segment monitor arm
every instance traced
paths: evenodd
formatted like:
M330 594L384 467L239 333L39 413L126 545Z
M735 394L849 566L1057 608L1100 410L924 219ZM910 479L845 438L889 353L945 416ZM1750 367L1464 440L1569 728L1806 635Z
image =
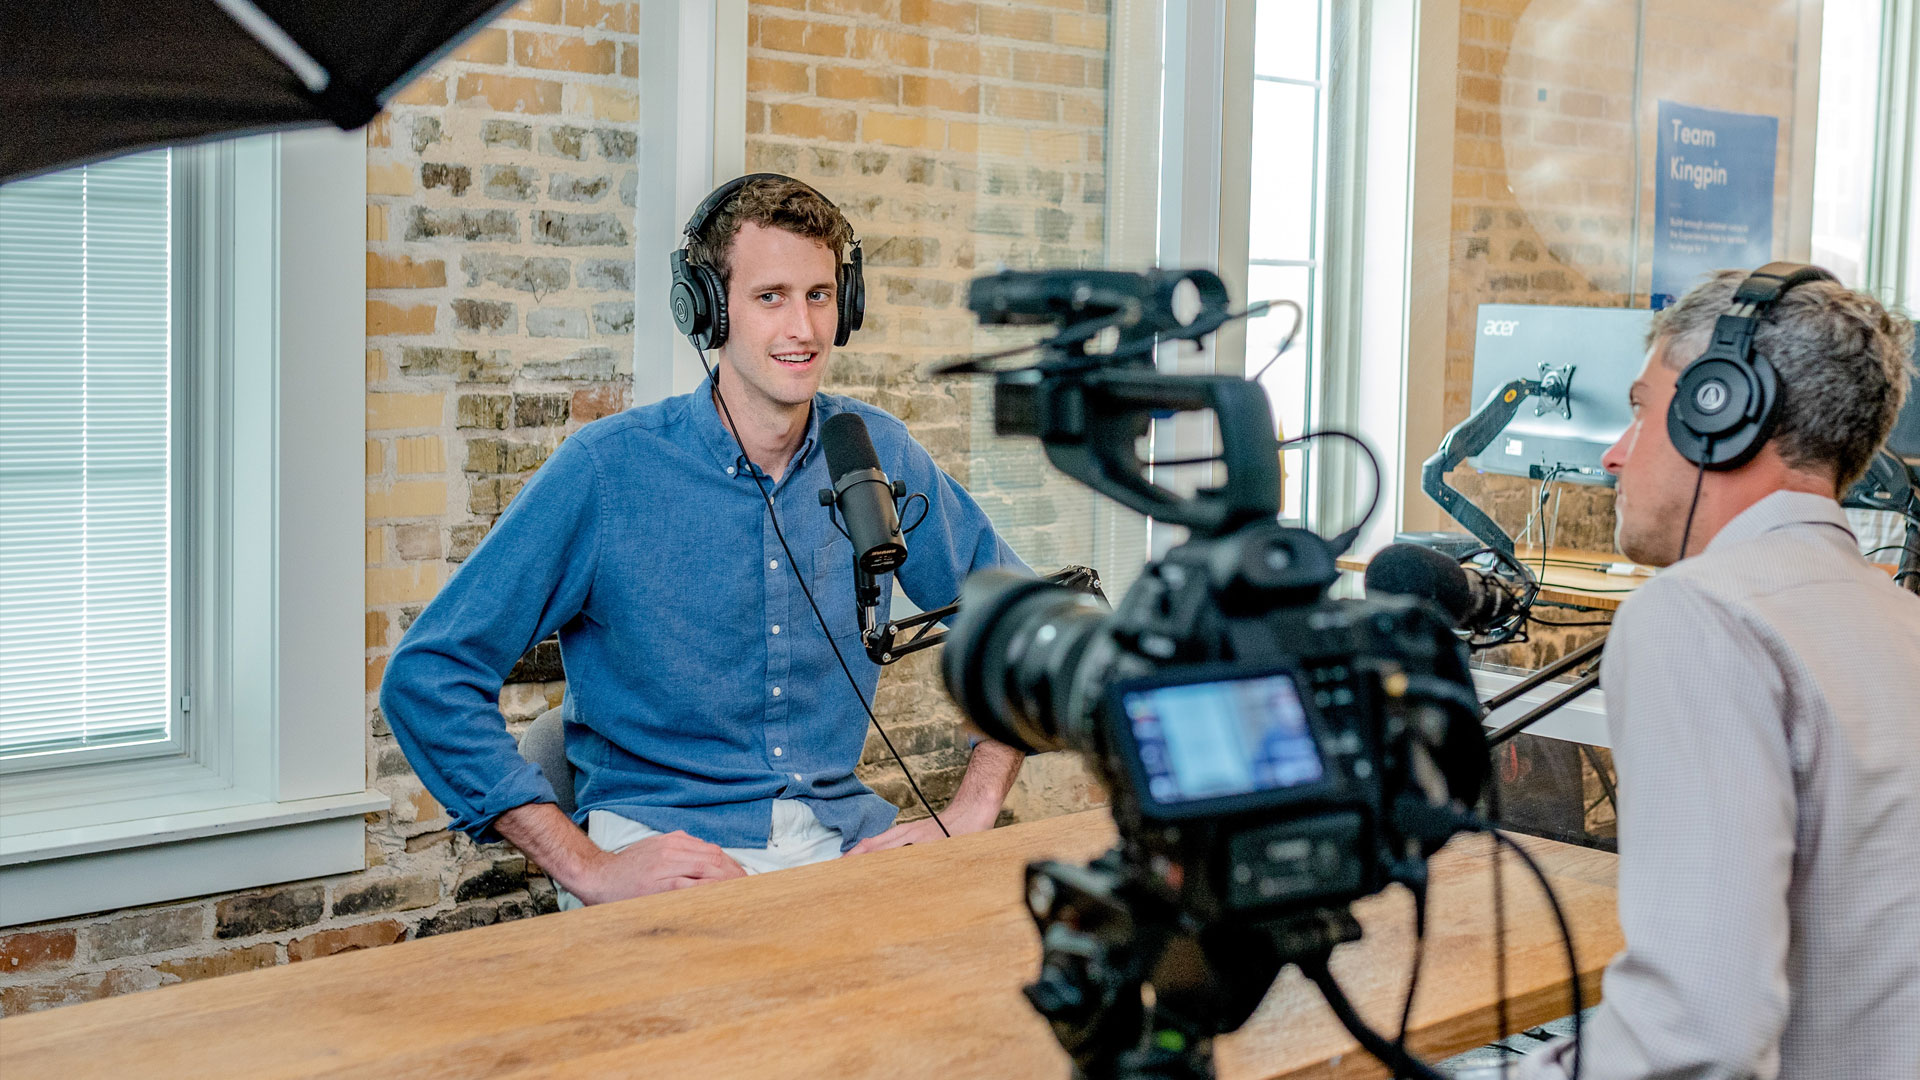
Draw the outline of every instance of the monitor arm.
M1422 490L1488 547L1510 555L1514 552L1514 540L1485 512L1446 482L1446 475L1468 458L1483 452L1514 418L1523 402L1538 396L1537 416L1557 407L1564 417L1571 419L1570 389L1575 366L1555 369L1543 361L1539 380L1516 379L1496 388L1473 414L1449 431L1434 454L1423 464Z

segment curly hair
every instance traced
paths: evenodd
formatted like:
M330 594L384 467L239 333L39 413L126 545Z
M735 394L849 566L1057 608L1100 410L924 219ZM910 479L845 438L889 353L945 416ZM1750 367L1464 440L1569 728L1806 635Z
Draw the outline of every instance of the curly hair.
M1771 361L1780 380L1780 414L1772 439L1789 466L1833 471L1839 491L1846 490L1863 475L1896 423L1912 377L1913 323L1890 311L1871 295L1826 280L1797 285L1769 308L1754 335L1754 350ZM1680 371L1707 349L1716 319L1731 308L1733 295L1748 274L1747 270L1718 270L1674 304L1655 315L1647 338L1650 346L1664 338L1666 366Z
M813 188L791 178L770 176L751 180L731 196L709 217L704 229L688 242L688 260L715 270L723 284L730 284L731 252L740 227L748 223L779 229L822 243L834 252L837 261L845 258L845 251L854 241L853 228L838 208Z

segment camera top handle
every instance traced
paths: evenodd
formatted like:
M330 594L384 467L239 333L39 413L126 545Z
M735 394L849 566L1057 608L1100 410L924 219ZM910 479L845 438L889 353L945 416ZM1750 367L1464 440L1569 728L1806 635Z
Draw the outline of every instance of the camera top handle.
M1271 412L1263 387L1239 377L1171 375L1136 367L1107 367L1064 372L1041 366L998 374L995 389L995 433L1036 436L1043 442L1049 460L1064 472L1129 507L1161 521L1188 527L1196 537L1224 536L1257 519L1272 521L1278 513L1279 459ZM1226 476L1223 485L1184 496L1152 482L1134 448L1155 415L1210 409L1218 419Z

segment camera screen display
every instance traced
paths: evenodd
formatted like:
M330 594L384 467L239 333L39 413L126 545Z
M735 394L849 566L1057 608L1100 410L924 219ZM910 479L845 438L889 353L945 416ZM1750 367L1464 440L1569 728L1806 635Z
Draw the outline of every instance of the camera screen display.
M1138 746L1151 798L1158 803L1173 803L1286 788L1322 780L1324 769L1293 679L1284 673L1254 678L1163 686L1123 693L1121 702Z

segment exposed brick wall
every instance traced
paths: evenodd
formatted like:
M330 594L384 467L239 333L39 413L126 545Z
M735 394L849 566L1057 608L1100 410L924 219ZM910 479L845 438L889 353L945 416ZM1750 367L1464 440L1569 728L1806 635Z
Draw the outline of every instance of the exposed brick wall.
M391 811L368 816L367 871L0 931L0 1014L19 1013L531 916L555 908L553 884L508 844L479 847L447 828L448 816L415 778L377 706L376 691L392 647L525 481L570 431L631 404L638 27L638 0L526 0L413 85L368 130L366 667L369 784L391 796ZM1032 446L993 445L976 386L922 379L922 363L976 346L963 286L978 266L1080 265L1101 259L1103 227L1104 0L1019 4L820 1L753 5L749 163L811 178L847 208L866 243L871 297L868 327L836 363L831 388L876 402L903 417L944 466L975 486L1029 556L1044 567L1085 558L1049 501L1092 497L1043 469ZM949 799L967 758L931 652L904 660L883 677L876 708L936 806ZM1029 819L1097 804L1105 797L1068 756L1032 759L1002 819ZM500 700L516 734L565 691L557 649L548 642L520 661ZM901 806L912 799L876 737L868 745L860 775Z

